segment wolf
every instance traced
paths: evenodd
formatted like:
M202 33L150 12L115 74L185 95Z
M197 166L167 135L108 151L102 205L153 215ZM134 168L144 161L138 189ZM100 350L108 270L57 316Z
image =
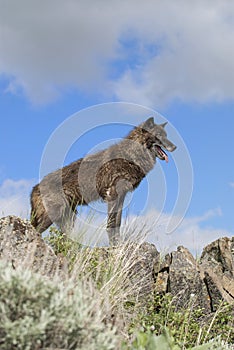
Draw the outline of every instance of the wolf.
M153 117L151 117L136 127L124 138L118 143L113 145L106 149L77 160L72 163L45 176L40 183L33 187L31 194L31 223L40 233L44 232L53 222L60 228L62 232L66 232L73 227L77 211L77 205L86 205L91 202L100 199L107 203L108 210L107 227L106 226L110 245L117 245L120 241L120 231L122 211L125 197L128 192L133 190L139 185L142 180L153 168L156 162L156 158L168 162L168 156L165 151L173 152L177 147L168 139L165 129L167 122L162 124L156 124Z

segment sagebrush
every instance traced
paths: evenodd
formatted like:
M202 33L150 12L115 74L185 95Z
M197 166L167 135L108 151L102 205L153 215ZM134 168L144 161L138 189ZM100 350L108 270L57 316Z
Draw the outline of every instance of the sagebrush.
M65 286L58 281L49 281L36 274L32 274L30 271L14 270L4 265L0 265L0 308L1 312L0 323L0 350L28 350L43 349L47 348L52 349L59 349L74 350L87 349L94 350L98 349L105 350L112 350L116 349L117 337L114 330L106 322L104 325L105 313L100 304L100 298L97 292L90 283L76 282L76 284L67 281Z

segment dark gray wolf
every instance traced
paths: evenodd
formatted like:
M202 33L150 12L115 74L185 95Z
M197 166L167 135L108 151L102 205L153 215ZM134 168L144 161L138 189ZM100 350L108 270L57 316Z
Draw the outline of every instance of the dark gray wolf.
M172 152L177 148L174 144L168 140L165 128L166 123L158 125L154 123L154 118L151 117L135 128L120 142L104 150L92 155L89 155L45 176L42 181L33 188L31 195L31 221L33 226L42 234L53 222L64 232L73 226L75 217L77 213L76 209L77 205L85 205L100 198L107 202L108 210L107 230L110 244L117 244L120 240L120 230L122 210L125 197L128 191L133 191L140 183L149 171L153 168L157 158L168 162L168 157L165 150Z

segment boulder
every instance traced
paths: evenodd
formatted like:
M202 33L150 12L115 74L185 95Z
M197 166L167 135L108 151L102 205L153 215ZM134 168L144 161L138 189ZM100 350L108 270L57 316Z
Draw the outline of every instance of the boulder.
M143 299L149 300L149 297L153 297L155 290L155 284L153 276L154 272L154 265L159 263L160 259L160 254L154 245L146 242L139 245L133 244L129 245L129 250L128 254L130 258L131 262L131 267L128 274L129 281L128 283L132 285L133 291L135 286L137 286L138 292L138 298Z
M169 271L168 291L175 297L176 303L178 307L186 307L190 306L197 307L201 308L208 312L210 308L210 304L209 295L202 277L197 263L191 253L185 247L179 246L176 252L171 252L171 263Z
M225 237L217 240L205 247L202 253L199 267L208 291L210 297L211 303L211 310L216 311L218 305L221 299L230 303L234 301L234 237L230 238Z
M207 290L196 261L190 252L182 246L179 246L176 251L166 255L160 266L155 266L155 291L160 294L171 293L172 296L177 308L192 306L202 308L206 312L210 312L210 302Z
M56 256L51 247L47 245L38 232L34 228L28 220L23 220L15 216L8 216L0 219L0 260L5 263L11 264L13 268L21 267L30 269L35 272L39 273L50 278L54 277L55 275L64 279L66 275L66 262L64 258Z

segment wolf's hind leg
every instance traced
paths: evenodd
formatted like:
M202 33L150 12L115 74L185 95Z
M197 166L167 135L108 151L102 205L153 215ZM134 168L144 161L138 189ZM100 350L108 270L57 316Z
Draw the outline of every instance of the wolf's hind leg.
M77 211L76 210L72 210L70 207L66 209L63 214L59 219L60 220L56 220L55 223L63 233L68 234L70 234L74 226L76 218Z
M42 233L51 226L52 222L46 211L44 211L44 213L40 215L39 216L36 212L32 212L31 215L31 223L39 233Z

